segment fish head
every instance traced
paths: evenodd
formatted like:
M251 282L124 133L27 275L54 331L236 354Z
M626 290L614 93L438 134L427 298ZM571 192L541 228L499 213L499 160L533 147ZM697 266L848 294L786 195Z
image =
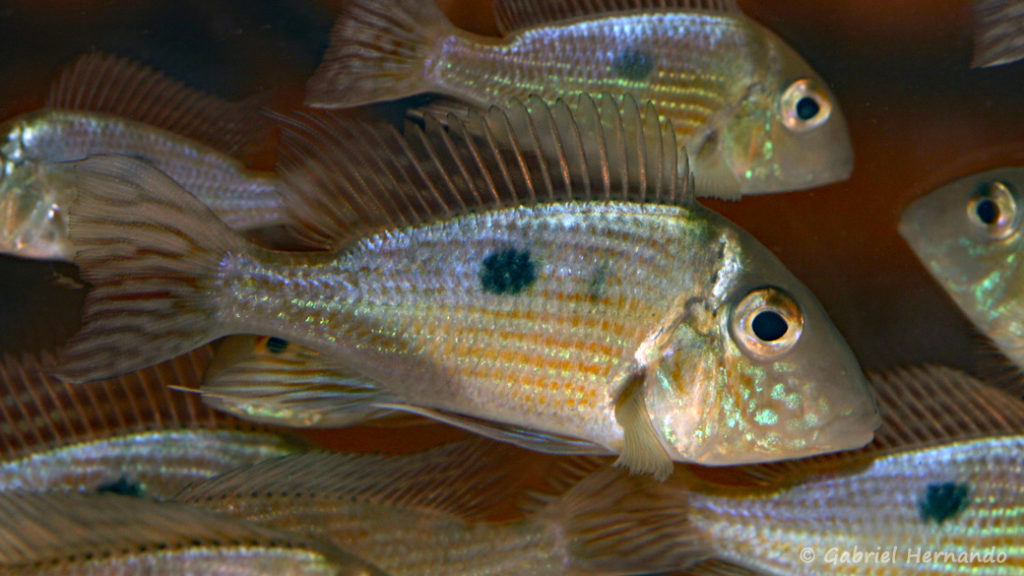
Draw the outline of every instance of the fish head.
M726 234L720 271L708 298L690 306L657 370L657 379L646 388L648 411L672 459L712 465L724 465L774 461L862 447L872 439L880 419L868 381L853 354L813 294L787 271L772 253L737 228Z
M916 200L904 210L898 230L924 266L969 318L1015 361L1024 360L1024 299L1015 295L1024 294L1024 272L1021 265L1024 250L1022 196L1024 181L1024 168L1012 168L984 172L952 182Z
M769 73L758 81L751 83L723 119L717 145L720 149L715 153L719 163L695 161L694 169L697 179L702 178L701 169L711 170L711 174L728 172L741 195L789 191L812 188L848 179L853 171L853 151L845 119L836 98L824 81L799 55L780 40L775 48L769 51Z
M36 163L26 160L22 152L22 125L16 122L9 122L0 127L0 207L0 252L27 258L46 259L68 259L72 257L67 238L68 226L66 210L57 199L54 186L59 186L58 170L48 171Z

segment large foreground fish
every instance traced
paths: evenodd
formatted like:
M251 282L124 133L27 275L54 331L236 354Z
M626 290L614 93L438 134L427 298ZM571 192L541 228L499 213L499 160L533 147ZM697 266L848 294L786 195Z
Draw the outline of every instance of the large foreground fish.
M632 99L620 113L613 100L605 97L573 114L566 105L496 110L467 127L456 120L448 132L431 119L424 131L409 125L405 137L325 115L290 125L292 148L304 154L293 207L309 229L345 245L335 253L281 253L258 248L224 226L208 209L159 171L126 157L97 158L74 165L79 198L72 212L71 231L84 277L95 287L87 298L84 327L62 354L61 374L78 382L147 366L229 333L271 334L319 351L323 359L364 381L351 405L413 412L537 449L558 452L615 452L631 470L669 474L672 460L720 464L771 460L859 447L869 441L879 421L866 381L852 354L815 298L768 250L738 228L693 201L678 174L672 132L649 115L643 122ZM539 151L538 140L562 154L552 159Z
M109 494L46 494L0 493L0 573L9 576L80 576L118 575L183 576L275 576L284 574L300 576L387 576L384 572L360 559L335 547L297 535L266 528L192 507Z
M28 258L71 260L75 251L67 239L67 216L73 197L73 186L55 166L99 154L122 154L146 160L175 179L217 213L233 229L248 230L284 223L276 175L252 172L230 155L252 145L261 125L267 125L256 107L246 103L232 104L204 95L145 67L118 58L93 53L78 59L57 78L44 108L0 123L0 252Z
M634 96L639 102L652 101L659 115L673 123L680 147L687 147L698 183L698 194L724 197L810 188L847 179L853 168L853 155L845 122L836 99L820 76L777 35L745 16L732 0L631 0L609 3L580 0L497 0L496 17L505 38L484 37L454 28L431 0L355 0L347 3L336 24L323 62L309 83L306 103L317 107L347 107L428 92L439 93L479 107L505 104L509 99L538 94L547 102L584 92Z
M665 485L604 469L597 459L572 464L585 480L567 492L540 499L525 517L499 522L476 519L481 495L501 486L504 457L483 445L446 448L414 455L388 457L309 453L262 462L189 487L178 498L278 528L325 537L395 574L531 574L550 576L569 574L645 574L679 570L707 557L715 560L693 568L695 574L748 574L745 569L782 576L840 574L1012 574L1022 569L1024 478L1024 404L951 369L927 368L887 373L874 379L886 419L874 443L859 451L783 463L710 472L687 466ZM455 462L466 462L462 476Z
M0 491L100 491L168 498L188 484L246 464L293 452L299 446L276 434L206 408L195 395L171 389L167 386L195 386L211 354L207 347L172 361L116 380L72 385L43 374L39 360L32 355L4 356L0 365Z
M975 174L950 183L913 202L903 213L899 227L900 233L927 269L971 321L1016 365L1024 368L1024 270L1021 266L1024 244L1021 228L1024 217L1021 204L1024 181L1024 168L1004 168Z

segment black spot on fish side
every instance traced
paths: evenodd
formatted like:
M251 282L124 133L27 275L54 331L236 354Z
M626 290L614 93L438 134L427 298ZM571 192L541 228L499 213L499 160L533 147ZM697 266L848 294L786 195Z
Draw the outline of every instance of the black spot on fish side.
M596 302L600 300L604 294L605 289L610 267L610 264L606 261L602 261L593 271L589 279L587 293L588 297L591 302Z
M919 508L921 519L926 522L932 520L939 524L959 514L967 507L969 500L969 491L967 485L948 482L941 484L934 484L927 486L925 493L919 503Z
M633 81L641 81L647 79L655 67L655 59L653 55L646 51L633 47L625 49L617 55L613 63L613 69L616 76L622 79Z
M141 483L130 480L125 476L122 476L115 481L99 485L97 488L97 493L109 493L134 497L141 497L144 491L142 487Z
M530 252L513 249L506 249L489 255L483 260L480 275L480 280L484 291L492 294L511 295L517 294L525 290L535 282L536 278L535 264L531 259Z
M275 337L272 337L267 340L266 345L268 351L273 354L279 354L285 352L287 349L289 344L287 340Z

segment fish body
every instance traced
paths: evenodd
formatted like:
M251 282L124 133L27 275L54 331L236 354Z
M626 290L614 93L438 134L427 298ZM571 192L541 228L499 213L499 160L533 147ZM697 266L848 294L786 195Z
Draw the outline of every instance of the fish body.
M612 200L559 200L553 187L518 190L525 197L551 199L502 208L483 198L496 193L500 199L507 191L473 189L477 182L539 182L542 175L487 168L512 149L473 148L475 131L410 132L409 145L437 142L433 163L387 177L442 176L454 186L466 186L463 213L446 206L434 219L353 237L341 251L317 254L271 252L246 243L158 171L124 158L99 158L76 166L84 241L123 238L122 219L140 222L133 206L150 198L174 198L178 208L153 217L139 238L158 252L151 276L129 260L84 250L77 261L94 286L93 316L87 302L85 329L72 341L60 368L68 378L88 379L116 367L120 371L142 366L177 348L187 349L228 333L272 334L320 352L324 360L358 376L381 393L364 401L374 407L410 411L550 451L618 452L632 468L667 474L671 459L715 464L761 461L853 447L868 442L878 419L860 367L812 294L752 237L695 203L661 204ZM578 151L585 156L600 147L578 149L562 159L566 175L582 182L591 174L616 173L596 165L570 164ZM459 175L444 168L463 158L445 156L446 150L469 150L486 171ZM399 194L419 189L431 196L377 196L376 199L414 204L439 199L428 183L397 185ZM558 134L576 134L569 108L544 109L529 118L555 118ZM170 298L166 312L158 299L130 312L135 289L148 293L164 290ZM521 170L542 169L543 156L527 149L524 137L517 162ZM329 195L343 217L367 196L361 192L343 202ZM677 180L675 164L641 173L663 177L671 187ZM149 325L176 327L169 332L150 329L148 338L124 337ZM134 279L150 278L164 288L151 292ZM377 220L403 217L402 213L373 213ZM122 314L107 314L109 297ZM619 185L593 181L599 191Z
M75 63L56 84L47 108L13 118L0 125L0 154L3 172L0 181L0 251L27 258L71 260L74 249L67 240L67 212L74 199L72 187L54 166L100 154L123 154L146 160L173 178L198 197L233 229L246 230L283 224L283 213L277 176L249 171L240 161L206 143L190 132L190 124L215 121L203 115L233 106L190 91L153 72L128 62L92 54ZM131 103L101 101L95 85L116 84L121 79L125 92L142 92ZM177 97L176 108L160 112L161 101L155 97L148 104L145 90L156 91L164 97ZM224 116L224 132L233 132L229 123L241 110ZM190 107L212 109L189 115ZM199 131L215 130L216 126L192 130ZM258 116L249 125L260 126Z
M210 350L204 348L165 364L128 377L73 386L43 374L40 360L30 355L4 357L0 377L0 491L49 492L63 491L127 493L158 498L169 498L187 484L216 475L242 465L293 452L300 445L277 434L216 413L202 405L198 397L166 386L195 386Z
M809 188L849 178L853 156L845 122L834 95L808 64L779 37L749 18L730 2L710 3L701 8L650 6L639 0L636 8L602 12L581 1L561 1L547 4L516 1L498 2L497 12L507 35L501 39L479 36L454 28L432 3L415 0L362 0L351 3L339 18L326 59L309 83L307 103L318 107L350 106L431 91L483 108L536 94L552 104L560 97L585 93L631 94L640 102L652 101L660 117L672 121L680 147L688 148L700 194L726 197Z
M950 183L916 200L904 210L898 230L922 263L968 318L1017 366L1024 366L1024 269L1020 265L1024 247L1021 229L1024 213L1021 208L1021 194L1024 184L1024 168L1005 168L975 174Z
M0 495L0 573L12 575L101 575L118 574L250 576L288 574L319 576L384 576L379 569L334 547L285 533L264 528L194 508L109 494L35 494L14 493Z

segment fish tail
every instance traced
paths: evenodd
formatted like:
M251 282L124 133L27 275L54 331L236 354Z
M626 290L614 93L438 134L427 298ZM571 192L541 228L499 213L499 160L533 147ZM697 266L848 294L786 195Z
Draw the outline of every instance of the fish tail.
M567 548L566 553L570 564L580 573L654 573L684 569L713 555L708 538L690 519L689 495L681 488L640 476L631 476L616 468L607 468L586 478L542 513L561 526Z
M432 89L426 76L427 62L440 38L452 33L456 30L432 0L353 0L339 17L330 35L330 45L322 62L308 83L305 103L310 106L331 108L350 107L415 95Z
M222 258L227 252L245 252L250 245L218 219L213 212L166 175L145 162L122 156L98 156L68 166L78 195L70 210L70 238L77 251L74 261L92 287L85 300L81 330L58 352L56 373L67 381L80 382L113 377L154 365L190 351L221 335L217 318L216 282Z

